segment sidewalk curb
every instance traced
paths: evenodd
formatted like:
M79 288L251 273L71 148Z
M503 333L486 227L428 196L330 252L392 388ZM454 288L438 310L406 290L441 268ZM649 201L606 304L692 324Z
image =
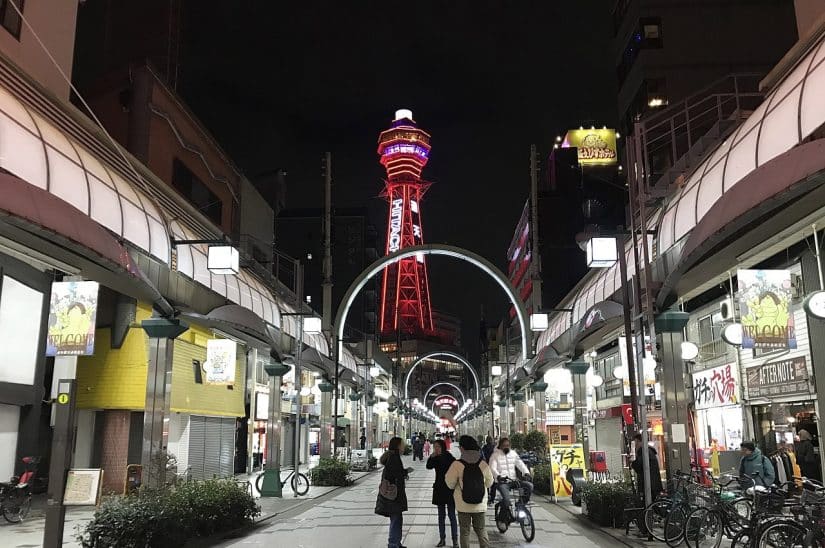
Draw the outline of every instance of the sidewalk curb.
M553 501L550 497L544 496L543 497L545 501L556 506L582 522L588 524L592 530L598 531L618 542L630 548L643 548L646 546L641 543L635 543L633 539L614 531L622 531L603 527L596 525L588 519L585 515L576 513L572 511L566 506Z
M315 500L315 499L305 499L296 499L301 501L281 511L272 513L255 520L252 527L256 529L258 525L267 522L284 513L292 510L308 502ZM329 491L320 496L326 496L336 492L341 489L355 485L360 480L380 470L377 468L368 472L356 479L354 479L352 484L347 486L335 486Z

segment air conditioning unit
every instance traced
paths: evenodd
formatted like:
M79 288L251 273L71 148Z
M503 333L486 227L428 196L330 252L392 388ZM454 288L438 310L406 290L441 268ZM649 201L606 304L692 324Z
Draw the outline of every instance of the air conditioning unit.
M723 321L733 321L735 316L735 312L733 299L729 297L721 302L719 307L721 317Z

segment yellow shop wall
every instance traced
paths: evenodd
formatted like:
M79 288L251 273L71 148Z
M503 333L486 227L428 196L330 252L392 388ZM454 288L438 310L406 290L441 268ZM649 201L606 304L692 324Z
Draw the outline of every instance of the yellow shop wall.
M171 411L176 412L198 415L236 417L245 415L244 403L245 363L241 346L238 350L238 358L236 366L235 383L231 390L225 385L195 384L192 361L197 359L202 365L206 359L206 341L215 338L210 331L191 324L190 329L176 340L174 344L172 384Z
M131 327L120 349L111 349L111 328L96 329L95 352L93 356L79 357L77 365L77 407L83 409L117 409L142 410L145 404L147 372L148 368L148 340L143 330L139 327ZM136 309L136 324L152 316L151 305L139 302Z

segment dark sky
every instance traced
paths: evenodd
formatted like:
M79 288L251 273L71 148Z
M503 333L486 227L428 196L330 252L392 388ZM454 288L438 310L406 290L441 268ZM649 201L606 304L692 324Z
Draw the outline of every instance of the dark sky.
M333 152L334 206L372 205L377 226L384 231L386 206L378 199L383 173L376 154L377 135L388 126L397 108L411 108L419 125L432 134L433 151L424 178L434 182L423 207L425 238L430 242L448 243L472 249L505 269L505 254L529 189L529 145L535 142L545 158L556 134L583 123L611 124L615 117L615 75L609 52L612 33L608 0L468 1L370 2L279 2L269 1L219 2L187 1L184 15L180 92L248 175L280 166L289 172L288 207L322 206L320 158L325 150ZM466 347L475 355L480 305L486 306L489 323L497 323L507 306L503 292L474 267L437 257L429 262L433 306L462 317Z

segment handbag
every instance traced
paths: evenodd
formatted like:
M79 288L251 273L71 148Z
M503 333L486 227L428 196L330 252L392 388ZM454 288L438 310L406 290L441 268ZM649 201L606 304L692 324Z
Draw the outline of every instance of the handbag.
M395 483L390 481L384 477L382 477L379 487L378 491L380 496L390 501L395 501L398 495L398 489Z

